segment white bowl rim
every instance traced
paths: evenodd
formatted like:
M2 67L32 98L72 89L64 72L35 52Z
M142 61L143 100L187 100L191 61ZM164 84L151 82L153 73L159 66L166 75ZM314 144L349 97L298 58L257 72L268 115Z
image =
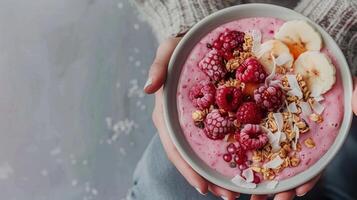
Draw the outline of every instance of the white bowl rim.
M353 116L351 103L353 86L351 74L346 60L342 52L332 37L328 34L318 25L306 17L295 11L284 7L268 4L253 3L249 4L238 5L223 9L208 16L199 22L188 31L182 39L174 51L169 62L168 73L164 89L164 117L169 136L180 154L183 158L196 172L209 181L219 186L235 192L250 194L272 194L292 189L308 181L319 174L328 164L337 153L343 144L348 134L352 121ZM234 12L250 11L255 12L260 9L268 12L266 13L262 12L257 15L238 18L237 19L252 17L273 17L288 20L289 17L280 16L279 12L291 15L291 19L303 19L309 22L321 33L324 41L330 43L330 48L334 47L334 57L339 64L339 68L344 90L344 116L339 133L330 149L326 152L324 156L308 169L292 177L279 182L275 189L267 189L264 184L259 184L257 188L253 189L249 189L236 186L229 181L229 179L223 177L209 169L209 167L197 163L202 161L197 161L197 155L190 155L188 149L184 149L179 140L177 134L183 134L182 130L178 130L173 127L180 123L172 116L177 113L177 106L176 101L171 98L176 98L177 85L178 77L174 70L177 63L183 50L183 46L187 45L192 35L201 31L207 24L212 23L218 19ZM183 65L180 65L180 75ZM235 20L233 18L226 22ZM197 45L193 44L192 48ZM196 159L191 158L196 156ZM174 92L175 97L172 96ZM218 26L215 26L212 30ZM197 40L201 40L202 37Z

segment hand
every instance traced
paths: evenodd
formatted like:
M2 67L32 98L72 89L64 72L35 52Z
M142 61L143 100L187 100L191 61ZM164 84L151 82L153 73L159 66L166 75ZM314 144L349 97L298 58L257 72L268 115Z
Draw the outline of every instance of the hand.
M156 92L155 97L155 105L154 110L152 115L153 121L155 125L158 130L159 136L167 155L168 159L173 163L180 173L184 176L186 180L202 194L207 194L210 190L215 196L225 197L225 199L232 200L236 199L239 195L238 193L235 193L215 185L209 182L202 177L191 168L181 156L177 150L169 137L163 116L162 90L162 86L164 82L166 77L167 67L169 60L172 54L180 39L178 38L171 38L162 43L159 47L156 54L156 58L154 60L149 72L149 77L144 89L145 92L150 94Z
M155 99L155 107L152 116L155 125L157 129L167 155L169 159L176 167L189 183L198 190L201 194L205 194L209 191L218 196L225 197L229 200L234 199L240 195L222 188L211 183L206 180L194 171L185 161L177 151L168 134L163 116L162 97L162 86L166 78L167 66L171 56L180 39L181 38L170 38L161 44L158 49L154 60L149 72L149 77L144 89L145 93L151 94L156 92ZM321 175L318 176L301 186L297 188L277 194L274 199L281 200L293 199L295 195L302 196L312 189L319 179ZM357 78L355 78L355 88L352 102L353 106L353 110L357 116ZM269 197L266 195L252 195L251 200L264 200Z

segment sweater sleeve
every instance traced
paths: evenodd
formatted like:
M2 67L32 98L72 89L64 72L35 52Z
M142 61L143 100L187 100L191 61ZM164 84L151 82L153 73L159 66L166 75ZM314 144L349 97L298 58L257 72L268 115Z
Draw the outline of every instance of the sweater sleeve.
M357 76L357 0L302 0L295 9L297 11L308 17L317 23L325 29L335 40L339 45L346 57L350 67L352 73Z
M132 0L132 1L142 15L145 20L150 24L159 40L172 36L176 36L186 32L196 23L202 19L210 14L226 7L231 6L233 2L238 3L234 0L193 0L195 1L187 0Z

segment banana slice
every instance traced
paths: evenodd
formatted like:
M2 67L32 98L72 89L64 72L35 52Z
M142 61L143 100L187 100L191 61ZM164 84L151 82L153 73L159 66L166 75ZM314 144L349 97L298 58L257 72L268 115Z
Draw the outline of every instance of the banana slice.
M274 37L279 40L283 41L289 48L295 59L302 53L306 51L319 51L322 47L322 40L320 34L310 25L306 21L302 20L291 20L293 21L288 21L284 23L276 33Z
M331 89L334 84L336 80L336 70L334 66L326 55L320 52L316 51L308 51L303 53L299 56L295 62L293 67L295 73L300 73L306 82L312 97L317 97L325 93Z
M281 66L286 68L287 69L291 68L294 59L293 58L288 47L282 42L278 40L270 40L268 41L267 41L262 44L261 45L260 49L264 50L258 57L261 64L263 65L264 69L267 73L271 73L274 67L274 63L272 59L272 55L276 59L277 63L276 61L277 66Z

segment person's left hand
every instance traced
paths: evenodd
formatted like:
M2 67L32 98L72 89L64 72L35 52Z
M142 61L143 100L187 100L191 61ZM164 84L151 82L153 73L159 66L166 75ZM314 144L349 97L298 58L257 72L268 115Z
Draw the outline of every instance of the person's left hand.
M148 83L144 89L146 93L152 93L157 92L156 97L156 108L162 109L161 105L157 103L162 101L162 90L159 90L165 82L167 70L168 63L170 59L172 53L174 49L178 43L179 39L175 38L170 38L161 44L157 52L156 56L150 69ZM274 200L288 200L292 199L296 196L302 196L312 189L321 176L321 174L304 184L294 189L276 194ZM155 115L156 121L162 122L161 127L162 130L165 130L164 120L163 119L162 110L159 112L154 112L158 115ZM268 197L268 195L252 195L250 200L266 200ZM182 163L184 163L182 158L177 151L175 160L182 160ZM185 166L191 174L195 174L192 169L188 166L179 164L181 166ZM171 139L165 135L166 134L159 134L169 140ZM225 190L216 186L215 186L224 192ZM210 189L214 193L219 193L214 191ZM197 175L198 179L202 179ZM179 169L181 172L185 170L180 170L180 166ZM192 185L194 185L192 180ZM208 183L208 188L210 185ZM207 184L205 188L207 189ZM231 193L230 195L235 193ZM172 142L169 143L172 144Z

